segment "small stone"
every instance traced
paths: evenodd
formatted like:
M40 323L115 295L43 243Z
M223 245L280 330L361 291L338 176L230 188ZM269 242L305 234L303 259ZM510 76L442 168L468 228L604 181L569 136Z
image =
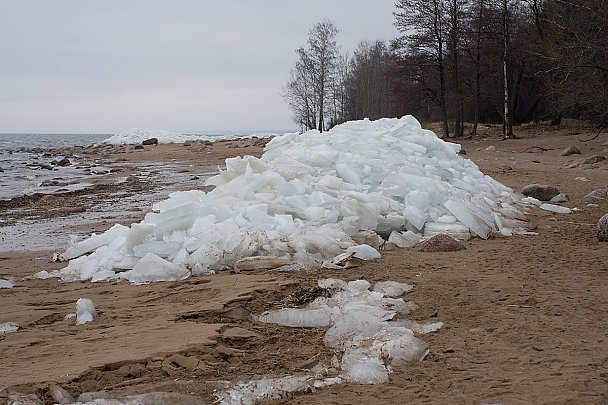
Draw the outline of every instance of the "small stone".
M528 197L532 197L537 199L541 201L550 201L554 197L560 193L557 188L546 185L534 184L530 184L521 189L521 193Z
M606 157L601 155L595 155L588 157L583 163L583 165L593 164L606 160Z
M86 212L86 207L82 206L78 206L76 207L62 207L58 209L58 212L61 213L68 214L73 213L77 213Z
M144 146L142 145L136 145L134 148L134 150L143 150L144 148Z
M592 164L585 164L580 166L580 168L583 170L590 170L594 169L594 165Z
M424 252L447 252L465 250L466 248L463 243L450 236L446 234L439 234L430 238L424 242L420 244L419 251Z
M512 167L511 167L507 165L502 165L497 168L503 171L509 171L513 170Z
M597 226L598 237L598 241L603 242L608 242L608 214L604 214L599 220Z
M467 155L467 154L466 150L462 149L458 152L458 154L463 155ZM256 146L258 145L253 145Z
M571 146L562 151L560 155L561 156L569 156L575 154L581 154L581 152L577 147Z
M487 153L488 153L496 151L496 147L493 145L489 145L491 146L486 147L483 151Z
M602 200L606 199L607 196L608 198L608 190L604 189L596 189L587 194L584 198L584 199L591 200Z
M64 158L57 162L57 166L65 167L66 166L70 166L71 164L70 160L68 158Z
M593 209L599 208L599 206L600 205L591 203L586 205L588 206L586 207Z

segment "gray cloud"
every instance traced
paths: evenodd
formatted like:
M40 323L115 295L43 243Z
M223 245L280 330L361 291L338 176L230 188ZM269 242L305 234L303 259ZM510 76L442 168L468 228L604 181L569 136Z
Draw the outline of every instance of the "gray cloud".
M0 132L115 132L134 127L180 131L267 130L287 130L293 127L290 112L279 94L296 59L295 49L305 45L308 29L322 19L331 19L340 30L338 40L344 51L352 51L361 39L391 39L397 35L392 18L393 0L310 0L303 2L273 0L229 0L223 1L193 0L113 0L95 1L69 0L21 0L4 2L0 10Z

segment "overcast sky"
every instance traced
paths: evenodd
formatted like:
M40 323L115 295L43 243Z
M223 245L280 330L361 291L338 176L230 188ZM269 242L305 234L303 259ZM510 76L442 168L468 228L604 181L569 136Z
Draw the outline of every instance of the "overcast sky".
M330 19L340 30L338 40L343 52L353 51L360 40L392 39L399 34L393 24L394 0L97 0L0 0L0 133L16 132L51 133L113 133L132 128L156 129L180 132L213 133L262 130L275 131L298 129L291 121L292 116L280 93L297 58L295 49L305 46L309 28L323 19Z

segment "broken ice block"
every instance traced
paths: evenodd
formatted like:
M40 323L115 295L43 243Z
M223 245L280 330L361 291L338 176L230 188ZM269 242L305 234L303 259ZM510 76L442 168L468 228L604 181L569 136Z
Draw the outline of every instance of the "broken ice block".
M138 284L162 281L173 281L185 279L189 276L189 272L186 268L174 264L157 256L152 253L148 253L136 263L133 269L120 274L121 277L126 279L133 283Z
M94 305L92 300L84 298L78 298L76 305L76 325L81 325L88 322L92 321L97 316L97 312Z

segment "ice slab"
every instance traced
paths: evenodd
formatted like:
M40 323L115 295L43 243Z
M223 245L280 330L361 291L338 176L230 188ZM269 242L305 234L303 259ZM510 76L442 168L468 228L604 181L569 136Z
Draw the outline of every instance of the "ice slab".
M0 279L0 289L10 289L14 287L15 283L13 279Z
M138 284L162 281L173 281L185 279L189 276L189 270L181 266L176 265L152 253L147 253L143 258L139 260L132 270L120 274L121 277L126 279L133 283Z
M540 208L547 211L555 213L566 214L572 213L572 209L565 207L552 204L545 203L540 205Z

